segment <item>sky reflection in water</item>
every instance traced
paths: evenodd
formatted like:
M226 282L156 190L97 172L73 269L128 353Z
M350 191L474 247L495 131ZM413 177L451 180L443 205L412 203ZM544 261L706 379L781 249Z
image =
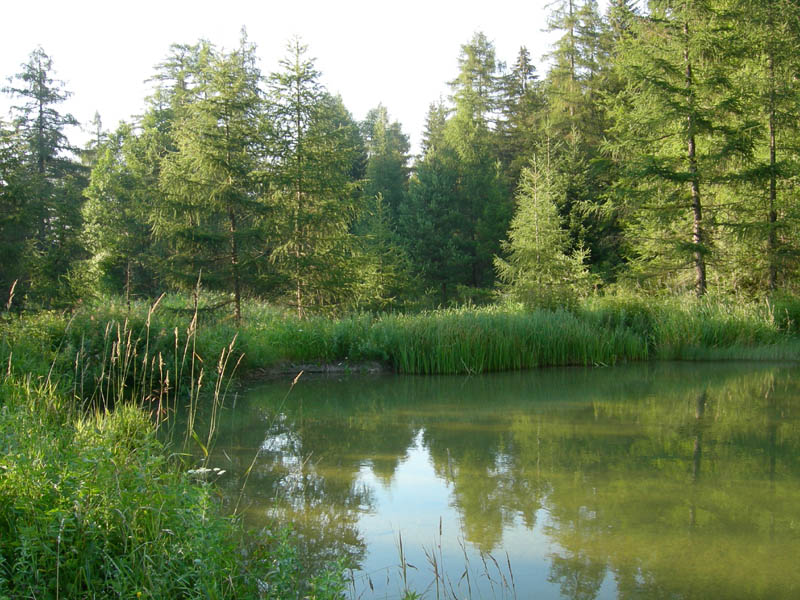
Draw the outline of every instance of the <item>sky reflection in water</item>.
M275 514L297 521L308 551L324 558L345 553L362 567L354 575L354 596L399 598L405 585L436 598L433 555L441 575L437 580L452 596L543 598L790 598L800 596L800 577L795 561L800 549L800 437L797 416L800 405L795 366L731 363L630 365L608 369L554 369L477 377L382 377L302 380L283 403L289 382L274 382L256 388L225 413L213 465L233 471L220 485L238 497L246 467L261 448L245 491L246 521L252 528L264 527ZM400 535L407 568L400 568Z

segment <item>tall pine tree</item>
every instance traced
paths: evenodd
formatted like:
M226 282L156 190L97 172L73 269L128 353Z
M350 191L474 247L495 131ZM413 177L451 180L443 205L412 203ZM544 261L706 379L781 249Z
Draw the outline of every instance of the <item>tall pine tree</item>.
M20 102L12 107L14 133L12 146L23 153L16 162L24 171L25 194L15 196L22 205L17 233L25 231L27 255L24 268L17 267L19 282L18 297L27 294L47 306L72 301L80 291L69 287L69 270L72 261L84 255L80 243L82 190L86 183L86 170L74 159L77 151L67 140L66 128L78 125L73 115L60 113L57 107L71 95L63 89L63 83L53 78L53 60L40 48L36 48L4 91Z

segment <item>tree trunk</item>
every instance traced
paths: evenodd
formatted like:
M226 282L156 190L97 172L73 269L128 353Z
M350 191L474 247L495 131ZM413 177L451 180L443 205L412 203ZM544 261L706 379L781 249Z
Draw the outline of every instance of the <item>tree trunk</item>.
M702 209L696 151L696 146L694 130L694 100L692 66L689 54L689 27L686 21L683 28L685 39L684 55L686 80L685 81L688 104L687 127L687 155L691 187L691 202L693 218L693 234L695 277L695 289L697 297L702 297L706 292L706 269L703 244L704 240L704 233L702 223Z
M229 224L231 265L234 287L234 301L235 321L238 327L241 322L241 286L239 268L238 247L236 234L237 230L236 215L233 209L229 204L228 208Z
M777 236L776 225L777 221L776 200L776 145L775 122L775 85L774 60L772 48L770 48L768 62L770 85L769 140L769 184L768 217L767 255L768 263L768 288L770 292L774 292L777 286L777 262L776 258L777 246Z

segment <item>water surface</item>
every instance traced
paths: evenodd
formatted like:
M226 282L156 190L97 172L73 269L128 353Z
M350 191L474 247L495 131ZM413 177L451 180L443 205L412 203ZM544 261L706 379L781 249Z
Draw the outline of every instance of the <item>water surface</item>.
M224 411L212 463L230 472L219 481L233 505L236 500L253 530L270 525L276 516L297 522L306 550L321 558L345 555L354 563L351 596L399 598L406 586L430 597L609 598L800 598L800 389L795 366L746 363L675 364L661 363L592 369L568 368L475 377L382 376L325 378L302 377L288 395L291 379L259 385ZM246 485L244 473L254 463Z

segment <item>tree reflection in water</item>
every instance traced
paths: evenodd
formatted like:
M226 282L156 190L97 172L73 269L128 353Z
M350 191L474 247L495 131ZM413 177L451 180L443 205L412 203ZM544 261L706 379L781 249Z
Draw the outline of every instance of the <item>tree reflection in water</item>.
M297 522L310 553L323 558L343 555L369 569L375 540L364 535L365 520L378 521L388 497L403 495L396 484L412 463L430 471L430 481L417 489L443 494L442 510L452 512L451 560L460 553L458 538L473 552L509 552L519 594L574 598L707 597L787 598L800 595L800 576L793 564L800 548L800 434L796 416L800 407L795 368L789 366L728 364L649 364L600 369L557 369L476 377L385 377L301 380L286 404L276 409L288 386L275 382L253 391L226 415L214 460L235 474L223 482L231 499L237 496L257 448L259 453L243 495L247 524L256 529L277 517ZM425 513L425 497L408 500L409 520ZM450 576L456 581L465 567L463 557ZM387 523L386 528L403 531L403 521ZM431 579L418 575L421 588Z

